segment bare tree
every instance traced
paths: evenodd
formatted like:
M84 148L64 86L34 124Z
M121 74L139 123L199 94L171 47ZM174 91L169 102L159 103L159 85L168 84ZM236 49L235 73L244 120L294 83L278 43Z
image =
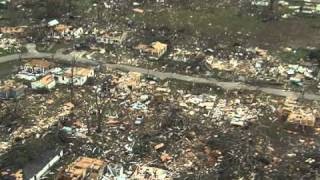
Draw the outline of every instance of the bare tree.
M71 75L70 79L71 77L70 88L69 86L70 90L70 102L74 104L75 104L74 93L74 71L75 67L76 59L74 56L71 63Z
M80 111L83 114L81 114L84 120L84 122L86 125L88 130L88 134L91 134L92 119L91 114L90 105L86 99L84 99L87 95L86 96L85 92L82 92L82 96L83 98L84 100L82 101Z
M85 92L82 92L82 96L84 100L82 101L81 105L80 110L84 118L84 122L86 125L88 129L88 133L91 134L90 129L93 125L94 123L97 127L96 132L99 132L98 133L102 131L102 124L105 115L109 106L108 107L110 95L111 81L105 81L105 79L100 79L99 72L95 74L94 81L94 85L92 91L93 92L89 94Z
M94 96L95 100L94 105L95 109L95 113L97 124L97 132L101 132L102 130L102 123L103 119L108 107L110 95L110 86L109 82L99 82L98 77L99 79L99 72L95 77L95 81L96 85L94 91Z

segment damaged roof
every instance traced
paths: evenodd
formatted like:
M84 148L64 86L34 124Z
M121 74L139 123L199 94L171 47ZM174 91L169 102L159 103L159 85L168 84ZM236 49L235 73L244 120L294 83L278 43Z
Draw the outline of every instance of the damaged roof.
M55 64L53 63L52 63L46 60L38 59L32 59L32 60L26 63L26 65L34 67L38 67L49 68Z
M24 32L26 27L22 26L19 26L15 27L0 27L0 32L3 33L20 33Z
M298 124L305 126L314 127L315 125L316 119L315 115L311 112L301 110L294 112L290 113L287 120L289 121L287 122Z
M45 76L39 80L40 83L46 85L50 84L51 82L55 81L54 78L54 76L50 74L49 74Z
M74 73L73 71L74 76L91 76L94 71L94 69L92 68L87 68L78 67L74 68ZM66 76L70 76L71 78L72 74L72 69L70 69L72 68L68 69L65 73Z

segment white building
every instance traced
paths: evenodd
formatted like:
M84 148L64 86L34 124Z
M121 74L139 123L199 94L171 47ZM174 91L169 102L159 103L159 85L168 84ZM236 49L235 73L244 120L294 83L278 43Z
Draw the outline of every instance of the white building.
M38 59L34 59L21 66L19 73L16 76L17 78L26 80L30 81L34 81L40 77L48 73L51 68L54 67L54 63L49 62L45 60Z
M73 77L73 84L76 86L81 86L85 84L89 78L90 78L94 77L94 70L93 68L89 68L75 67L72 73L72 68L69 68L67 69L62 73L55 76L56 79L59 84L70 84L72 81L72 75Z
M56 82L53 75L51 74L49 74L45 76L38 81L32 82L31 84L31 88L36 90L43 89L50 90L54 88L56 86Z

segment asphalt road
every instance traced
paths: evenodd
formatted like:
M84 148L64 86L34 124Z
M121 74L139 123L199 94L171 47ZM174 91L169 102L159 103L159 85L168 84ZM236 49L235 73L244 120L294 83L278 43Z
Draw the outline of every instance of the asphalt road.
M166 79L172 79L184 81L194 83L208 84L218 86L226 90L240 90L261 91L265 93L278 96L289 97L297 97L301 96L301 93L297 92L286 91L286 90L268 87L264 87L249 85L244 83L238 82L225 82L212 78L204 78L174 73L168 72L162 72L156 71L149 69L120 64L114 64L104 63L84 58L76 58L76 63L95 65L103 65L109 68L113 69L117 69L126 71L130 71L139 72L144 74L148 74L154 76L163 80ZM54 54L50 53L46 53L36 52L34 44L30 44L26 45L27 49L28 49L28 53L21 54L17 54L6 56L0 57L0 63L18 60L22 58L23 59L36 58L46 58L50 59L54 58L57 62L58 61L66 63L70 63L74 58L73 56L69 55L65 55L59 52ZM320 100L320 95L315 94L306 92L303 97L308 100Z

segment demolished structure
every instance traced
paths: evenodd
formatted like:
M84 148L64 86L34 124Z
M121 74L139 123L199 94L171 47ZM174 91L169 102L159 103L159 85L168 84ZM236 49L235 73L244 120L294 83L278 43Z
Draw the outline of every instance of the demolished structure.
M5 99L18 98L24 95L25 93L25 86L23 84L19 83L16 82L12 80L7 80L9 81L6 81L1 84L0 85L0 99Z
M311 108L305 109L299 106L296 100L296 99L288 97L285 101L282 108L277 111L280 113L280 117L286 119L288 123L296 124L307 127L314 127L316 123L316 116L314 112Z
M162 43L158 41L156 42L151 43L151 45L141 44L137 45L135 48L135 49L140 51L140 53L146 53L152 58L158 59L165 53L166 53L168 46L167 44Z
M102 34L95 39L97 39L97 43L110 44L116 44L120 45L127 39L128 33L126 32L120 32L114 31L116 32L106 32L100 33Z
M54 39L63 39L69 41L75 38L80 38L83 33L84 33L84 29L82 27L78 28L74 28L71 26L63 24L58 24L51 27L51 32L48 36Z
M169 173L168 171L158 168L154 167L142 166L138 166L135 171L133 175L130 179L135 179L140 180L144 179L151 180L173 180L173 179Z
M99 179L102 177L106 164L104 161L92 158L84 157L80 157L74 162L70 165L61 171L57 177L56 180L83 180L85 179L90 180Z
M6 170L8 171L2 171L0 174L1 179L3 178L5 180L24 180L23 171L21 170L19 170L15 172L10 172L10 170Z
M48 22L49 15L42 17L36 13L43 21L33 20L33 10L17 0L19 13L25 13L30 21L30 27L23 39L10 39L0 38L0 46L9 49L19 43L31 42L36 45L26 45L27 53L13 55L17 57L56 57L57 61L69 62L72 66L63 65L55 67L50 60L32 60L23 65L17 77L29 81L24 83L36 90L53 90L57 84L63 84L54 91L29 91L28 96L15 100L2 101L8 108L1 111L10 115L19 112L19 117L11 116L0 122L0 154L5 168L26 169L49 154L55 148L63 148L67 156L43 174L43 179L71 180L81 179L118 180L134 179L141 180L202 179L276 179L281 176L290 179L308 178L305 174L313 176L318 166L318 136L304 135L290 136L290 132L278 121L275 113L283 99L279 97L299 93L282 91L282 83L290 82L305 87L312 87L319 79L314 77L318 70L318 58L308 62L299 61L291 62L278 58L270 51L257 48L249 48L252 41L255 46L260 46L260 35L267 32L255 27L256 23L265 27L281 27L281 22L272 20L278 16L277 11L271 13L265 12L260 16L271 16L271 22L265 23L264 17L255 19L252 10L243 5L251 2L231 3L241 7L239 12L220 3L190 1L190 6L196 13L185 8L181 2L159 0L150 2L112 1L97 1L85 4L73 2L71 10L58 12L57 19ZM296 100L288 101L282 109L286 116L286 122L311 127L317 126L317 116L315 110L319 105L319 95L307 92L308 100L316 97L312 103L306 101L299 106ZM14 98L19 96L15 84L12 89L0 86L0 98ZM262 42L264 48L276 49L276 33L265 38L271 41ZM296 47L295 41L288 36L283 36L280 45ZM3 36L18 35L22 30L13 28L2 29ZM267 0L257 0L252 3L264 6L271 2ZM267 78L277 82L277 87L269 86ZM152 59L163 59L163 61L145 61L145 57ZM192 25L199 17L204 21ZM88 64L95 65L100 68L92 69ZM128 38L127 31L135 35ZM84 8L83 12L76 6L80 5ZM147 42L130 49L140 42ZM319 27L315 22L313 29ZM298 55L294 49L291 54ZM167 17L167 12L174 13ZM156 39L165 41L152 42ZM37 54L36 49L43 52ZM290 43L282 42L288 39Z
M304 111L300 109L296 112L291 112L288 117L287 120L289 123L297 124L301 124L299 125L310 127L314 127L316 122L316 118L312 112Z
M26 27L24 26L20 26L16 27L0 27L0 35L1 33L8 34L12 34L23 33L25 31Z

